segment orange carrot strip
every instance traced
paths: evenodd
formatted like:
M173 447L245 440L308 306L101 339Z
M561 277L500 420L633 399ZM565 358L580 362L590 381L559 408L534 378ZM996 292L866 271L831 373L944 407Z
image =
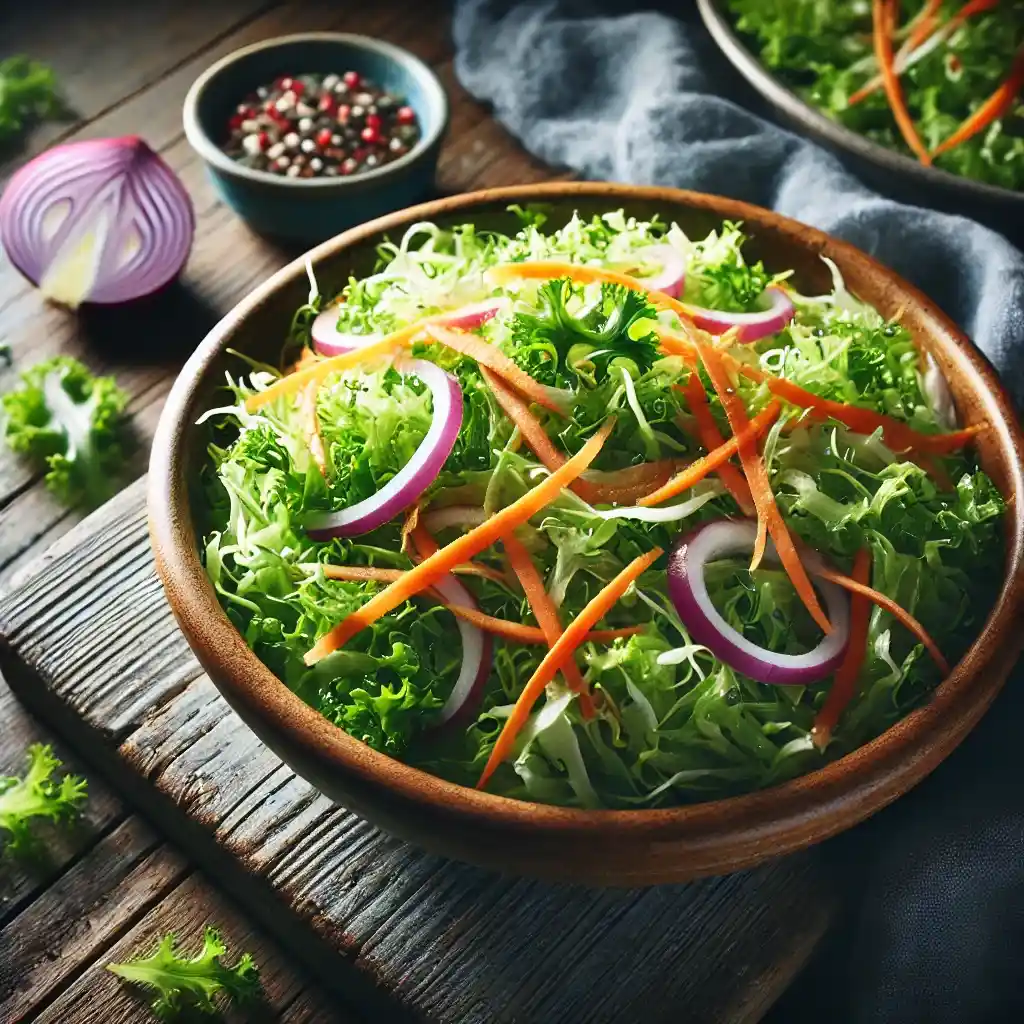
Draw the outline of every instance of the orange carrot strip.
M652 305L658 308L671 309L686 321L692 318L691 309L684 304L662 292L650 291L642 280L623 273L602 268L555 261L533 261L520 263L503 264L490 269L487 274L495 284L504 285L515 279L544 280L566 277L579 284L588 284L598 282L617 284L632 290L647 294Z
M336 356L319 360L278 380L268 388L249 397L245 404L247 411L252 412L275 400L303 389L313 383L320 385L330 374L350 369L389 354L398 348L406 345L429 323L429 318L411 324L361 348Z
M1024 45L1015 57L1009 76L981 106L962 122L960 126L931 153L933 157L953 149L988 127L992 122L1002 117L1011 110L1018 94L1024 86Z
M931 157L919 136L906 104L899 78L893 67L894 56L892 42L892 34L895 26L896 6L893 0L872 0L874 48L888 102L903 138L922 164L931 165Z
M739 455L760 520L764 519L766 534L771 536L780 559L798 594L812 616L826 634L831 632L831 625L823 610L776 503L764 461L757 450L756 442L748 433L740 436L745 430L749 430L750 421L742 400L733 387L720 353L711 346L698 345L698 350L725 411L734 434L738 437ZM759 553L755 549L755 562Z
M671 475L676 464L674 460L661 460L602 475L601 481L579 478L570 485L572 490L586 501L593 503L612 503L631 504L648 492L651 487L665 482ZM524 441L546 468L552 472L565 463L566 456L556 448L541 424L522 398L493 371L486 367L481 367L481 372L499 405L513 423L517 426Z
M635 559L595 596L562 632L522 691L494 746L477 785L478 790L484 788L498 765L511 754L516 737L525 724L535 703L547 684L572 656L588 630L613 607L629 587L661 554L661 549L654 550Z
M563 628L558 611L547 592L542 579L529 553L514 534L508 534L502 540L509 564L521 584L532 612L542 631L549 647L553 646L562 634ZM562 665L561 670L569 687L579 695L580 710L585 719L593 718L595 711L589 688L576 662L571 658Z
M862 595L892 615L918 638L943 673L948 676L950 667L937 645L917 619L889 597L856 580L829 569L822 568L814 570L816 575L856 594Z
M697 372L691 372L685 390L691 412L695 418L701 443L709 453L714 451L724 445L725 441L713 417L703 385ZM756 513L750 491L742 472L736 467L726 460L717 470L719 476L744 514L751 517Z
M749 427L741 432L693 463L656 490L637 501L640 506L649 506L659 504L687 490L726 463L728 459L737 454L741 440L756 440L776 419L780 410L779 403L772 401L749 422Z
M483 524L469 531L417 565L400 581L389 586L323 636L305 656L306 664L313 664L344 645L351 637L400 605L410 596L435 583L455 566L465 562L526 521L555 499L561 490L579 476L597 456L614 427L614 418L609 418L598 432L589 439L582 449L561 467L511 504L497 512Z
M554 412L564 416L566 412L564 404L552 396L551 391L533 379L498 348L480 336L432 324L426 326L426 332L432 339L461 354L469 357L493 371L522 395Z
M542 629L525 624L488 615L477 610L457 605L452 605L438 592L431 587L421 593L446 606L452 613L483 630L516 642L540 645L548 642ZM395 583L401 581L407 570L359 566L344 566L324 564L323 569L327 578L341 581ZM584 640L600 643L606 643L619 638L626 638L642 631L643 627L639 626L589 631ZM458 572L459 567L451 571Z
M853 593L850 603L850 616L849 637L843 658L835 673L833 681L824 704L817 714L811 732L812 740L819 749L825 749L843 712L855 694L857 681L866 656L871 606L871 602L861 593ZM851 579L864 586L870 584L871 564L870 550L865 547L858 551L854 560Z
M311 456L314 462L318 467L322 475L327 476L327 467L326 454L320 430L317 404L318 384L310 381L303 393L303 415L305 422L304 436Z

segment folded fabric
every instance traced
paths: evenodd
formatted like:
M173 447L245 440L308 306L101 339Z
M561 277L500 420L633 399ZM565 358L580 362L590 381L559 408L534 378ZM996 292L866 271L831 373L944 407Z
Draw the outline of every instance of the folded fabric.
M472 95L493 104L497 118L537 156L589 178L676 186L735 197L779 211L857 245L917 285L958 322L996 366L1019 404L1024 398L1024 257L1001 236L964 218L897 203L867 189L829 152L751 113L729 96L749 96L689 7L679 4L675 14L608 1L538 3L458 0L454 16L457 75ZM1024 790L1016 780L1016 733L1024 711L1020 673L984 723L933 777L893 808L828 846L828 854L851 879L850 918L832 961L820 964L785 1003L784 1023L823 1018L838 1024L976 1024L1024 1019L1020 964L1024 956Z

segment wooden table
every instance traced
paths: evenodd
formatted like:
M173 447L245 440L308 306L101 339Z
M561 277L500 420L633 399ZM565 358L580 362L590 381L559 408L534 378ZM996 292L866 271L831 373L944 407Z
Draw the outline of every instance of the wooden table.
M139 443L131 473L139 475L163 400L181 362L219 317L292 255L254 236L215 198L181 130L179 109L190 82L211 62L241 45L286 32L329 29L367 33L407 47L436 68L452 99L452 126L439 163L439 190L444 193L555 178L557 173L531 159L454 81L447 15L443 9L402 0L360 6L328 0L217 0L113 0L80 5L37 0L5 6L0 18L3 53L25 52L54 66L76 112L75 120L34 130L24 150L0 164L0 184L24 158L57 141L132 133L142 134L179 174L196 202L197 240L183 283L153 309L74 316L43 305L34 290L5 262L0 266L0 341L11 346L14 366L0 371L0 391L13 386L17 371L50 354L72 353L100 372L114 373L130 394ZM35 869L0 863L0 1023L40 1019L70 1024L151 1020L147 1009L102 968L171 929L193 946L207 920L220 923L233 950L251 950L261 965L272 1019L294 1022L362 1019L319 991L302 969L112 791L93 775L87 812L79 828L54 835L52 861ZM39 476L0 446L0 586L9 586L35 557L79 520L50 497ZM82 771L80 759L27 713L0 679L0 775L17 772L30 742L53 742L70 768Z

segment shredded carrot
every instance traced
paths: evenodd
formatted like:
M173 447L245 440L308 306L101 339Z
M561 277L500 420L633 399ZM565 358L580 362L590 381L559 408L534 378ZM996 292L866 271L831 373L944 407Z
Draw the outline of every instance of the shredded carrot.
M469 357L491 370L522 395L560 415L565 415L566 411L564 403L553 397L550 389L540 384L518 366L496 346L477 335L436 325L428 325L425 330L431 338L456 352Z
M568 662L590 628L612 608L630 586L662 553L661 549L656 549L638 557L626 567L594 597L563 631L522 691L494 746L477 785L478 790L484 788L498 765L512 753L516 737L526 723L536 701L556 673Z
M396 349L406 345L420 332L430 319L415 322L359 349L333 357L319 360L278 380L268 388L249 397L245 403L247 411L252 412L277 399L304 389L312 383L319 385L332 373L344 371L390 354Z
M743 401L735 391L720 353L711 346L699 345L698 350L725 411L734 434L738 437L738 451L757 511L759 521L764 520L764 532L759 528L760 551L755 545L754 565L759 562L766 536L771 536L780 560L801 599L814 619L826 634L831 632L831 625L823 610L776 503L764 461L758 452L756 442L748 432L750 423Z
M857 681L866 656L871 605L867 597L859 593L851 595L849 635L845 652L838 668L824 704L817 714L811 732L812 740L819 749L825 749L842 713L855 694ZM870 583L871 567L871 551L866 547L859 550L854 558L851 579L865 587Z
M849 577L826 568L815 569L816 575L856 594L862 595L884 610L891 614L918 638L944 675L948 675L950 668L939 647L916 618L889 597Z
M894 0L872 0L874 48L888 102L903 138L922 164L930 165L931 157L921 140L907 107L900 82L893 66L894 59L892 38L897 10Z
M614 427L614 418L609 418L598 432L589 439L582 449L561 467L511 504L497 512L482 524L464 534L433 555L423 560L400 581L389 586L323 636L305 656L306 664L313 664L344 645L351 637L400 605L412 595L435 583L455 566L466 561L533 516L553 500L561 490L577 478L597 456Z
M326 477L327 473L327 467L326 454L320 430L317 406L318 384L310 381L303 393L303 416L305 420L304 436L310 455L322 474Z
M730 458L738 453L740 441L748 439L752 441L762 435L778 416L780 410L779 403L772 401L749 422L749 427L741 432L693 463L656 490L641 498L637 503L641 506L650 506L659 504L691 488L706 476L720 468Z
M985 129L996 120L1002 117L1011 110L1018 94L1024 86L1024 45L1016 56L1008 77L982 105L961 123L962 124L931 153L933 157L949 151Z
M483 630L510 640L526 644L542 645L548 643L544 631L537 627L488 615L475 609L452 604L441 594L429 586L422 593L448 608L456 616ZM324 564L323 569L325 577L339 581L394 583L401 581L409 570L359 566L345 566ZM584 640L599 643L607 643L615 639L629 637L642 631L643 626L637 626L589 631ZM456 567L452 572L459 572L461 567Z
M542 630L549 648L555 644L564 631L557 608L547 592L542 579L528 551L513 534L508 534L502 540L509 564L521 584L532 612ZM595 711L589 688L575 660L571 658L562 665L561 670L569 687L578 694L581 713L585 719L593 718Z
M662 292L649 290L642 280L623 273L602 268L555 261L533 261L498 265L486 272L495 284L503 285L515 279L544 280L566 277L579 284L588 284L598 282L617 284L632 290L647 294L652 305L658 308L670 309L686 321L692 319L692 312L688 306Z
M649 491L652 486L658 486L670 478L677 464L674 460L661 460L602 475L600 480L579 478L570 485L572 490L586 501L593 503L609 503L632 504ZM564 464L566 456L556 448L541 424L520 396L489 368L481 366L481 372L499 405L519 431L524 441L546 468L553 472Z
M703 385L698 374L695 370L690 375L684 390L687 397L690 410L696 421L699 437L702 444L709 454L724 445L725 441L712 414ZM754 515L755 509L750 491L742 472L727 460L717 470L718 475L744 514L748 516Z

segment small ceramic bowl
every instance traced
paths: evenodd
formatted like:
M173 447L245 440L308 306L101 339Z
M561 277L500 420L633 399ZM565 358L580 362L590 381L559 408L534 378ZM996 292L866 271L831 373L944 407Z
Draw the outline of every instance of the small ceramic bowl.
M1005 581L980 635L928 702L872 742L821 769L776 787L728 799L665 809L594 811L517 801L455 785L377 752L344 732L307 705L256 658L225 614L203 567L189 498L202 492L197 478L208 456L206 429L195 425L202 412L222 402L224 372L238 367L232 349L262 360L276 361L295 309L307 300L308 285L303 259L293 262L243 300L206 338L181 372L167 401L152 449L149 482L149 520L158 571L184 634L215 685L256 734L300 775L339 802L379 825L430 850L508 871L606 885L646 885L736 870L808 846L855 824L901 795L941 762L976 723L999 690L1024 643L1024 436L1008 398L987 360L927 298L858 249L773 212L732 200L676 190L595 183L561 183L494 190L449 198L403 211L356 228L309 253L319 281L331 288L373 269L376 245L424 219L446 225L471 222L479 228L514 232L519 225L508 204L547 203L552 226L565 223L576 210L584 217L620 208L637 217L676 221L692 237L701 237L724 220L742 221L751 238L748 253L775 268L791 268L799 290L812 294L829 288L831 277L820 255L836 262L851 290L890 318L902 310L902 322L945 374L962 422L989 424L977 443L980 461L1007 499Z
M308 33L275 38L239 49L214 64L195 81L184 100L183 118L186 137L205 162L214 185L225 202L258 232L269 237L315 243L348 228L428 197L432 190L439 151L448 120L448 101L443 87L431 70L414 55L396 46L364 36L334 33ZM285 75L340 73L352 69L389 91L403 96L419 117L421 137L411 151L391 163L346 177L291 179L242 166L221 150L225 127L240 100L258 87Z

